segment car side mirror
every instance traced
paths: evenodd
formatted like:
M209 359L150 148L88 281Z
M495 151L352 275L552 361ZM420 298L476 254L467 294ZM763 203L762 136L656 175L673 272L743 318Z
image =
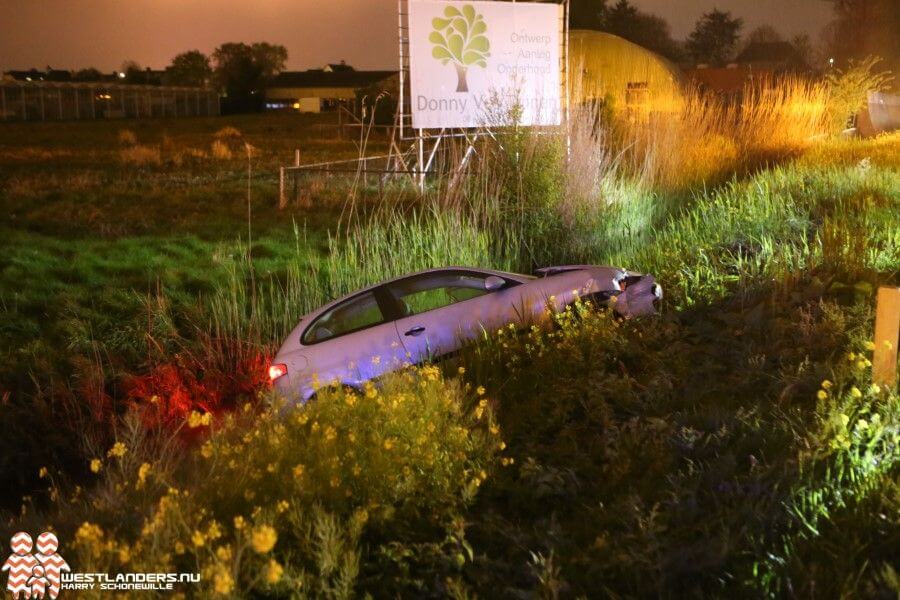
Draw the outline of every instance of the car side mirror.
M503 288L506 284L506 281L502 278L497 276L491 275L486 278L484 282L484 289L490 292L496 291Z

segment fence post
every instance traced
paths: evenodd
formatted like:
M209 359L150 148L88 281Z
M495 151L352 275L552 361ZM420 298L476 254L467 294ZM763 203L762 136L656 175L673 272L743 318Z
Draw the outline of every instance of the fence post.
M880 287L877 295L873 363L873 382L881 386L895 386L897 379L898 342L900 342L900 287Z
M285 169L282 165L279 170L279 201L278 205L279 209L283 209L286 205L285 191L284 189Z
M299 169L292 172L292 201L296 204L298 201L298 179ZM295 149L294 167L299 168L300 165L300 149Z

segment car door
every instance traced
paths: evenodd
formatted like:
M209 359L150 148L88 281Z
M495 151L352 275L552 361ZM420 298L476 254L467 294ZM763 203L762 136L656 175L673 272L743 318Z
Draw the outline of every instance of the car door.
M417 363L449 354L481 335L484 329L493 330L517 319L517 282L505 278L503 287L492 291L487 289L488 278L497 276L491 273L460 270L442 270L418 275L388 284L386 288L398 307L399 317L395 322L397 333L406 350L411 361Z
M318 315L304 331L301 338L303 354L310 360L307 371L311 378L314 374L323 385L336 380L342 384L356 385L395 369L406 361L405 350L399 338L395 325L390 319L392 313L390 305L386 305L382 290L377 288L356 295L339 303Z

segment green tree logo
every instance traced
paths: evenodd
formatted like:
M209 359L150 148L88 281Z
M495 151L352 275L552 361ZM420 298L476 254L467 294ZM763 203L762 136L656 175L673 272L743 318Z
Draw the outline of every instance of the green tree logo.
M448 5L444 11L444 17L435 17L432 22L434 31L429 35L429 40L433 45L432 56L444 65L452 61L457 72L458 82L456 92L468 92L467 77L468 67L476 65L486 69L486 60L489 56L490 43L486 34L487 26L482 15L478 14L473 6L467 4L460 9Z

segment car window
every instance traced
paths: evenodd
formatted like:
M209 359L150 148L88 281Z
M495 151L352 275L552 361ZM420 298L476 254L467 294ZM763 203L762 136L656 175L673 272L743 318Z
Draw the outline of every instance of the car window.
M489 293L485 288L485 280L487 276L475 273L453 272L440 272L416 276L390 284L389 289L400 306L402 316L410 316L436 309L484 295Z
M373 292L367 292L338 305L322 315L307 328L301 341L306 344L316 343L330 339L384 322L384 316Z

